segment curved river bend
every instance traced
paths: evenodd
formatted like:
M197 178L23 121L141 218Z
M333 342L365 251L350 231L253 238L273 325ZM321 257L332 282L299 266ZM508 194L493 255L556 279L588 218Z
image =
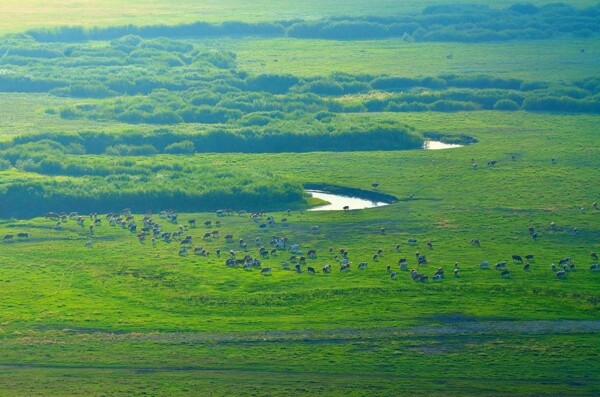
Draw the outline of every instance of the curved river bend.
M327 201L330 204L326 204L311 208L307 211L324 211L328 210L339 211L343 210L343 206L348 206L350 210L371 208L389 205L389 203L369 200L353 196L345 196L317 190L305 190L314 197Z

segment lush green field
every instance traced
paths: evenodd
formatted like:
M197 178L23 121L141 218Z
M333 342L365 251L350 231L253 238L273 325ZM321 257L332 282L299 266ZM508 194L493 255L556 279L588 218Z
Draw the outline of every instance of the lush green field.
M599 251L598 211L590 207L600 194L594 173L598 166L597 116L540 115L481 112L466 118L464 114L406 114L401 119L425 130L438 126L444 132L472 134L481 141L471 147L442 151L252 155L207 155L207 161L238 164L243 169L260 171L278 163L278 171L300 181L366 188L378 181L381 191L395 195L402 201L384 208L349 212L292 212L282 224L283 212L271 212L277 223L264 232L247 216L216 217L213 213L180 215L181 226L194 217L199 225L183 232L211 252L210 256L178 256L179 242L139 242L134 233L104 223L92 233L70 220L58 227L51 220L2 221L0 235L30 232L31 237L2 244L3 320L3 384L12 395L51 394L191 394L200 389L214 395L241 394L418 394L551 394L594 395L600 390L597 362L598 316L600 273L589 271L590 251ZM272 234L287 238L304 250L317 249L317 258L308 260L301 274L280 267L291 255L285 251L263 260L263 266L273 266L272 277L224 266L230 249L240 252L238 238L249 242L248 254L257 256L259 245L267 246ZM442 282L414 283L396 264L404 256L415 269L414 251L426 254L431 264L418 270L431 276L440 265L447 271ZM578 267L563 280L556 279L549 264L570 255ZM341 247L348 248L353 270L340 274L335 256ZM502 278L497 270L481 270L478 263L507 260L510 277ZM513 255L535 254L529 273L509 258ZM177 226L154 215L167 231L177 231ZM203 227L203 220L222 221L220 229ZM208 240L201 238L209 230L219 230L219 237ZM385 269L389 265L401 275L392 281ZM326 263L334 265L331 275L320 271ZM43 379L44 388L32 385L28 379ZM540 236L534 241L527 230L531 225ZM459 262L459 278L452 275L454 261ZM488 158L500 161L495 167L484 166ZM475 237L482 241L479 249L468 243ZM369 262L366 271L355 268L360 261ZM481 163L477 171L471 168L471 157ZM306 274L307 265L318 269L317 275ZM371 257L380 248L384 252L376 262ZM419 240L413 247L405 242L410 236ZM234 234L234 242L226 243L224 234ZM433 242L433 251L424 246L427 239ZM549 229L550 222L557 222L556 232Z
M176 35L158 38L155 31L85 41L69 40L69 30L57 30L65 41L52 39L52 32L2 36L0 47L0 212L11 214L0 221L0 396L128 396L132 395L283 396L300 395L395 396L399 395L592 396L600 395L600 270L590 270L600 249L600 211L592 205L600 200L600 146L598 138L600 86L597 24L592 17L556 18L556 27L566 29L537 40L519 40L549 21L547 15L521 17L512 40L482 43L414 41L426 35L375 40L328 40L216 35L209 39ZM51 3L0 0L0 33L59 26L173 25L198 21L276 22L296 18L316 22L333 17L399 17L420 13L425 6L451 1L285 1L281 2L201 1L55 1ZM305 211L318 200L303 198L302 185L360 189L371 194L375 190L398 199L386 207L346 211ZM435 151L390 149L419 146L423 136L477 142L460 148ZM482 29L458 8L451 11L460 23L451 26L475 37ZM261 258L260 269L226 266L233 250L234 258ZM141 235L145 216L160 224L157 236ZM286 246L260 257L261 246L271 251L275 239L287 238ZM188 208L230 208L237 210L224 216ZM60 219L41 215L52 210L83 213ZM168 207L180 211L175 222L157 212ZM351 271L341 272L342 249L347 249ZM527 270L511 256L533 255ZM410 268L429 276L426 282L412 281ZM423 24L429 33L444 31L446 25ZM565 3L582 8L597 2L574 0ZM497 30L512 29L505 12ZM564 279L555 275L569 256ZM418 266L416 253L427 256L428 264ZM445 271L443 280L432 279L439 267ZM510 97L512 110L496 105ZM494 267L505 260L508 276ZM514 2L500 1L492 6L505 9ZM400 258L408 259L408 271L398 267ZM168 242L161 233L182 233ZM109 211L124 223L111 225ZM188 252L181 250L184 237L189 236ZM117 215L129 206L134 216ZM88 212L99 212L96 225ZM529 106L535 100L548 106Z
M288 73L300 76L313 76L336 72L397 75L414 77L444 74L488 74L500 77L514 77L532 81L538 80L556 82L560 80L573 81L585 76L595 75L599 67L598 44L597 39L564 39L537 41L521 41L502 43L408 43L400 39L364 41L342 41L332 43L324 40L262 39L229 40L214 41L215 47L229 49L237 54L239 67L252 73ZM588 50L581 54L580 49ZM449 54L453 55L452 59L447 58Z

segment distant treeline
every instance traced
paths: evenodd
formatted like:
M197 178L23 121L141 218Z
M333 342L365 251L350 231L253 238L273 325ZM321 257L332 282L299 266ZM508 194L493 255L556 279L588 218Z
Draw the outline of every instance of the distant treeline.
M201 22L172 26L127 26L100 28L65 27L56 29L39 29L27 32L39 42L78 42L90 40L112 40L122 36L132 34L147 38L165 37L180 38L196 38L226 36L254 36L307 38L341 40L357 40L399 37L416 41L449 41L468 42L499 41L519 39L539 39L567 33L585 37L600 31L600 4L582 9L561 3L553 3L539 7L525 3L518 3L503 9L494 8L484 5L463 4L453 5L437 5L426 7L420 14L384 17L333 18L319 21L292 20L276 22L249 23L233 21L216 24Z

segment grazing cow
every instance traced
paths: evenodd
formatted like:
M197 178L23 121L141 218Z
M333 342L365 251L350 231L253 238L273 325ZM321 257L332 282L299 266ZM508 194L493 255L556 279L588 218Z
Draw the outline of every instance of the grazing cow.
M189 220L188 221L188 222L190 226L190 227L195 228L196 226L196 221L195 219L191 219Z
M396 272L392 272L391 274L390 272L390 278L393 280L397 280L397 274Z
M186 247L182 247L179 251L178 255L180 256L184 256L188 254L188 248Z
M438 274L435 274L432 278L432 280L437 281L441 281L442 279L442 275Z
M350 209L350 207L346 205L347 206L343 206L343 210L345 211L349 211Z
M386 231L384 227L382 227L384 226L380 227L380 232L381 234L385 234L385 230Z
M454 270L454 275L455 277L459 277L459 270L460 269L456 268Z
M525 258L526 260L530 261L534 261L534 255L528 254L530 255L526 255Z
M471 241L471 245L475 247L480 247L480 241L477 239L472 239Z
M509 277L510 274L508 270L507 269L503 269L505 270L502 270L501 275L503 277Z
M576 267L577 266L573 263L572 262L569 266L569 270L571 271L575 271Z
M489 160L487 163L487 165L491 167L495 166L498 162L497 160Z
M561 266L570 262L571 262L571 257L567 257L560 259L559 264L559 266Z
M346 272L350 271L350 265L348 264L344 265L343 264L340 268L340 272Z
M316 249L311 249L307 251L307 256L310 258L315 258L316 256Z
M417 239L413 238L408 238L407 241L407 243L412 245L417 243Z
M444 277L444 273L443 268L438 268L436 272L435 271L435 275L437 275L441 277L442 278Z
M386 268L387 273L391 273L391 267L389 264Z
M271 275L272 268L270 267L264 267L266 268L262 268L260 272L261 275Z
M312 267L307 267L307 270L308 274L312 274L312 275L316 274L316 272L314 268Z
M7 242L13 240L13 236L14 237L12 234L8 234L4 236L3 241L3 242Z
M427 241L426 244L428 248L432 250L433 249L433 245L431 241Z
M290 266L288 262L283 262L281 265L283 269L288 270L290 269Z
M529 263L525 263L524 268L525 271L529 271L530 269L530 265Z
M29 238L29 233L25 232L21 232L23 233L18 233L17 236L19 238Z
M563 270L556 272L555 275L557 278L562 279L566 278L566 274L565 270Z
M590 254L591 258L595 259L596 261L598 260L598 256L596 252L591 252Z
M345 265L349 265L350 263L350 261L348 259L344 258L345 259L341 259L339 263L341 263L339 264L343 266Z
M479 268L486 268L486 269L488 268L490 264L489 261L482 261L479 266L481 267Z
M415 281L419 280L418 279L421 275L417 270L413 269L410 272L410 277Z
M358 265L358 269L361 270L362 270L366 269L368 265L367 262L360 262Z
M209 232L208 232L204 234L203 239L210 239L212 236L213 235Z
M373 261L377 261L378 259L378 254L374 254L372 258Z
M395 246L397 252L398 251L400 250L400 244L396 244L396 248Z
M290 248L289 246L288 251L295 252L296 252L300 249L300 245L296 244L292 244L294 245L290 245Z
M281 223L287 223L288 219L285 217L284 217L281 219Z
M215 226L218 228L222 227L221 226L221 222L222 221L218 220L215 222Z
M259 225L260 230L261 229L265 229L267 226L267 224L263 223Z
M533 227L529 227L529 229L528 229L530 234L534 234L535 233L535 229Z
M537 236L538 237L537 233L534 233L530 236L535 240L537 240Z
M495 266L496 269L501 269L506 268L507 264L506 262L502 261L503 262L498 262Z
M518 255L512 255L512 259L515 263L516 262L522 263L523 261L522 257Z
M593 271L600 270L600 264L596 263L595 263L590 266L590 270Z
M378 188L379 184L380 183L372 183L371 185L374 191L375 190Z
M554 231L556 230L556 224L555 222L551 222L550 225L550 229Z
M305 256L301 256L298 261L299 263L304 264L306 263L306 258Z
M597 210L598 210L598 204L597 202L593 202L592 205L593 208Z
M322 270L323 270L323 273L330 273L331 271L331 265L328 264L324 266Z
M219 233L219 231L215 230L211 232L211 235L214 237L218 237Z
M297 273L301 273L302 271L301 266L300 264L296 264L295 267L295 269Z
M408 263L406 262L401 262L399 265L401 271L408 271Z
M427 261L426 256L422 255L418 257L418 264L419 266L423 265L427 265L428 262Z

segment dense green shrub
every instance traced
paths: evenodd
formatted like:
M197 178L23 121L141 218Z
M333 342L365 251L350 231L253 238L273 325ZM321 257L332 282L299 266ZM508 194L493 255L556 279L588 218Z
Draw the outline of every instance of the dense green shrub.
M493 108L494 110L507 111L514 111L519 110L519 106L515 101L508 99L500 99L494 104Z

